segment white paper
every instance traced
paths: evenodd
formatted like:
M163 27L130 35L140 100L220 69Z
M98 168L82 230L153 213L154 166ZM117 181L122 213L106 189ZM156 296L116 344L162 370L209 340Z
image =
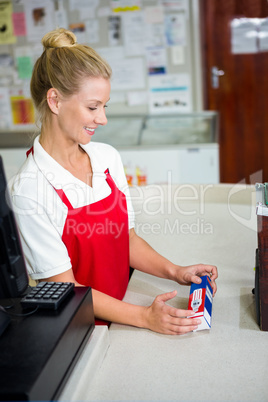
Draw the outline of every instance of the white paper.
M183 46L172 46L171 49L171 60L173 65L181 65L185 63L185 59L184 48Z
M80 20L87 19L93 19L95 16L96 8L98 5L98 0L69 0L69 6L71 11L76 10L78 11Z
M171 15L166 15L165 18L165 28L166 42L167 46L180 45L186 45L186 22L185 17L183 14L179 14L173 15L175 14Z
M187 15L189 12L189 0L162 0L162 5L169 11L184 11Z
M162 74L166 73L167 69L167 67L166 48L162 47L155 47L151 48L147 48L146 50L147 62L147 67L149 75L154 74Z
M163 7L159 6L149 6L144 8L145 22L146 24L150 24L163 23L164 19L164 16Z
M143 58L132 58L130 59L112 59L110 63L113 72L111 80L111 88L114 92L114 90L121 90L144 89L145 87L145 75L144 73L145 69L144 62Z
M136 56L144 54L144 30L145 26L144 17L144 12L130 12L122 14L123 28L123 32L125 51L126 56Z
M54 13L55 15L54 5L53 1L49 0L44 1L42 0L28 0L24 2L24 6L25 16L27 28L27 36L29 42L39 42L46 33L54 29L55 29L55 24Z
M258 43L257 39L258 39L257 25L255 19L245 18L234 18L231 23L231 45L233 54L237 54L258 53Z
M150 90L149 101L149 105L150 113L155 114L161 114L177 112L191 112L192 110L191 88L190 75L188 74L169 74L165 75L157 75L149 77L149 86Z
M155 24L147 24L145 25L144 36L144 47L160 46L164 46L165 44L165 35L164 24L162 23L157 24L153 23Z
M138 57L126 59L124 53L124 48L121 46L117 46L112 48L100 48L96 49L99 54L109 63L112 69L111 86L112 91L116 91L138 89L145 89L145 72L144 59Z
M3 129L10 128L12 124L11 109L9 94L9 90L8 88L0 87L0 130Z
M169 11L181 11L185 12L186 17L188 18L189 14L189 0L162 0L162 5Z

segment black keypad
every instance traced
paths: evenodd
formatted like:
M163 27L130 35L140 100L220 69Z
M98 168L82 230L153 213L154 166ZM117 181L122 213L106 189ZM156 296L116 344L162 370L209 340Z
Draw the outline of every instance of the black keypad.
M32 288L30 292L21 300L21 304L23 308L33 307L37 306L41 308L53 309L56 310L60 305L73 290L74 288L74 283L60 282L40 282L37 286Z

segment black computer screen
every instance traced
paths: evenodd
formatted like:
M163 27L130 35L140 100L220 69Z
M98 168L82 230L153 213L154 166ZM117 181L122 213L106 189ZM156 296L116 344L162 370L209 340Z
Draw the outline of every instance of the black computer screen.
M28 285L28 277L19 235L14 214L11 206L4 169L2 157L0 155L0 298L9 298L22 296Z

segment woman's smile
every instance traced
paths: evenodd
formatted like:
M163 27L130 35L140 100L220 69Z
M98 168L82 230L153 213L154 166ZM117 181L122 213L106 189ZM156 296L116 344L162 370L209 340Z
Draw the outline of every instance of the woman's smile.
M93 136L95 132L95 129L91 129L87 127L84 127L84 128L87 132L89 135Z

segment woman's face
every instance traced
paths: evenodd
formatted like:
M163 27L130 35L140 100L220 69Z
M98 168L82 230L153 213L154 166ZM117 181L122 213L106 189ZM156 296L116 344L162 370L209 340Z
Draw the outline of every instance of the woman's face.
M89 143L98 126L107 124L105 109L110 96L110 80L100 77L92 77L83 79L80 91L66 99L61 98L58 103L58 110L57 117L59 133L66 139L69 141L84 144Z

